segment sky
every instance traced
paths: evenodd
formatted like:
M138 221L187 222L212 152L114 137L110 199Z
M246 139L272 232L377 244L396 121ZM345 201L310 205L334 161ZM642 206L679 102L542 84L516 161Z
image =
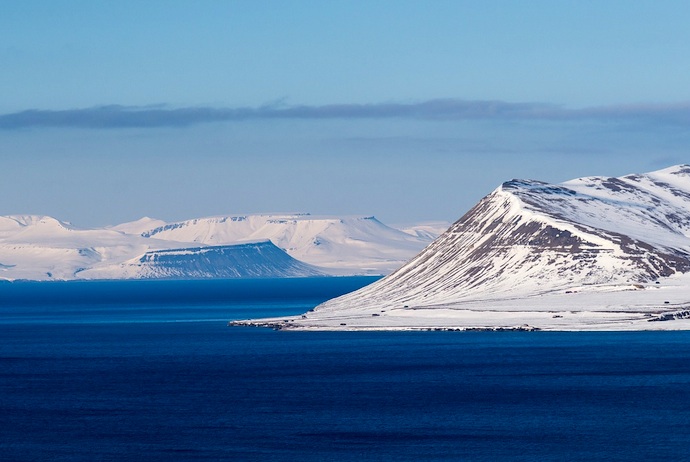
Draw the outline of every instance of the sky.
M690 2L668 0L428 1L383 0L277 1L198 1L0 0L0 215L23 214L49 215L83 227L112 225L148 216L169 221L228 214L306 212L318 215L374 215L386 224L405 224L434 220L455 221L480 199L508 179L525 178L556 182L589 175L617 176L650 171L690 161L690 59L686 50L690 39Z

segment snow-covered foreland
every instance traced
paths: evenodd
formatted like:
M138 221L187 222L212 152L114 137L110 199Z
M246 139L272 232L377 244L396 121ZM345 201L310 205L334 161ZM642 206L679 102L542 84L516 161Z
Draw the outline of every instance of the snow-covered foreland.
M339 330L362 329L430 329L617 330L690 329L690 165L681 165L658 171L615 178L588 177L557 184L520 180L508 181L489 194L422 252L392 274L360 290L329 301L298 317L234 322L241 325L263 325L277 328Z
M211 217L171 223L148 218L101 229L81 229L51 217L37 216L0 216L0 280L61 280L84 279L164 278L246 277L295 277L323 275L388 274L420 251L432 240L432 236L411 234L389 227L372 217L321 217L304 214L278 214Z

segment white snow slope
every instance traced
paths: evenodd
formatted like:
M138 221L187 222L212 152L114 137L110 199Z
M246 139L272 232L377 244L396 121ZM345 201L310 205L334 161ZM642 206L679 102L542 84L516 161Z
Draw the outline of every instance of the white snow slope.
M594 329L690 329L690 165L681 165L650 173L617 178L589 177L554 185L536 181L513 180L505 183L483 199L426 249L395 272L363 289L326 302L301 318L281 324L282 328L348 329L548 329L571 330ZM272 320L258 322L273 325Z
M167 277L238 277L252 275L275 276L298 276L322 274L387 274L423 249L432 239L413 236L385 226L373 217L322 218L305 215L250 215L244 216L203 218L171 224L148 218L103 229L79 229L51 217L39 216L0 216L0 279L13 280L23 279L30 280L105 279ZM185 258L173 260L155 252L184 249ZM289 264L273 250L287 253L307 265ZM268 252L266 246L255 245L269 240L279 247ZM200 250L207 247L216 247L215 253ZM245 261L240 261L238 255L244 255ZM197 248L197 252L187 252L191 248ZM146 259L145 255L159 257ZM166 264L159 264L162 257Z
M443 233L451 226L451 222L439 221L431 221L429 222L401 225L399 226L393 225L395 228L412 235L426 239L430 242L434 240Z
M82 230L50 217L40 216L0 216L0 279L55 280L77 279L81 271L91 268L97 268L110 262L127 260L143 254L152 248L167 248L169 243L152 241L133 235L127 235L117 231L104 229Z

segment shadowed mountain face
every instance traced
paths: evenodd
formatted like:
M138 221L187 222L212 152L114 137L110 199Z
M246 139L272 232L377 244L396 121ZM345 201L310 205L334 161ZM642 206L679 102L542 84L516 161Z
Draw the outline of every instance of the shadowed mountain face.
M119 265L104 269L108 274L115 273L118 278L160 278L183 279L216 278L263 278L324 276L325 274L314 267L294 259L270 242L271 241L233 245L157 250L147 252L142 256ZM98 277L98 270L92 270L87 274L91 277Z
M237 245L165 250L148 252L140 258L137 264L140 268L139 277L146 278L222 278L259 277L298 277L323 276L324 273L309 265L292 258L269 241L257 243Z
M530 296L587 286L652 282L656 279L690 271L690 165L682 165L655 172L618 178L588 177L554 185L536 181L514 180L505 183L483 199L420 254L391 275L366 288L322 305L319 309L336 309L342 306L401 305L427 306L466 301Z

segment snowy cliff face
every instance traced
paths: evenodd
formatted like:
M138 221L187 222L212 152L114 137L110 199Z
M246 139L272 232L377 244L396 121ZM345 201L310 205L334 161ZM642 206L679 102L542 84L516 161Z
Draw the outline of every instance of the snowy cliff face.
M142 236L157 239L211 245L224 245L246 241L269 240L298 260L331 270L333 274L387 274L399 267L423 249L432 239L429 234L424 236L412 235L387 226L373 217L317 217L306 214L286 215L252 215L203 218L167 224L143 231Z
M588 177L557 184L518 180L506 182L482 200L421 253L398 270L376 283L318 307L316 311L334 311L354 307L421 307L536 296L557 292L600 289L652 283L658 279L690 272L690 165L682 165L650 173L616 178Z
M321 276L325 274L316 268L298 261L288 255L270 242L264 242L233 245L159 250L147 252L142 256L120 264L83 271L82 277L93 278L106 277L122 279L133 278L139 279L150 278L194 279L201 278L237 278L248 277L252 278L275 277L302 277Z

